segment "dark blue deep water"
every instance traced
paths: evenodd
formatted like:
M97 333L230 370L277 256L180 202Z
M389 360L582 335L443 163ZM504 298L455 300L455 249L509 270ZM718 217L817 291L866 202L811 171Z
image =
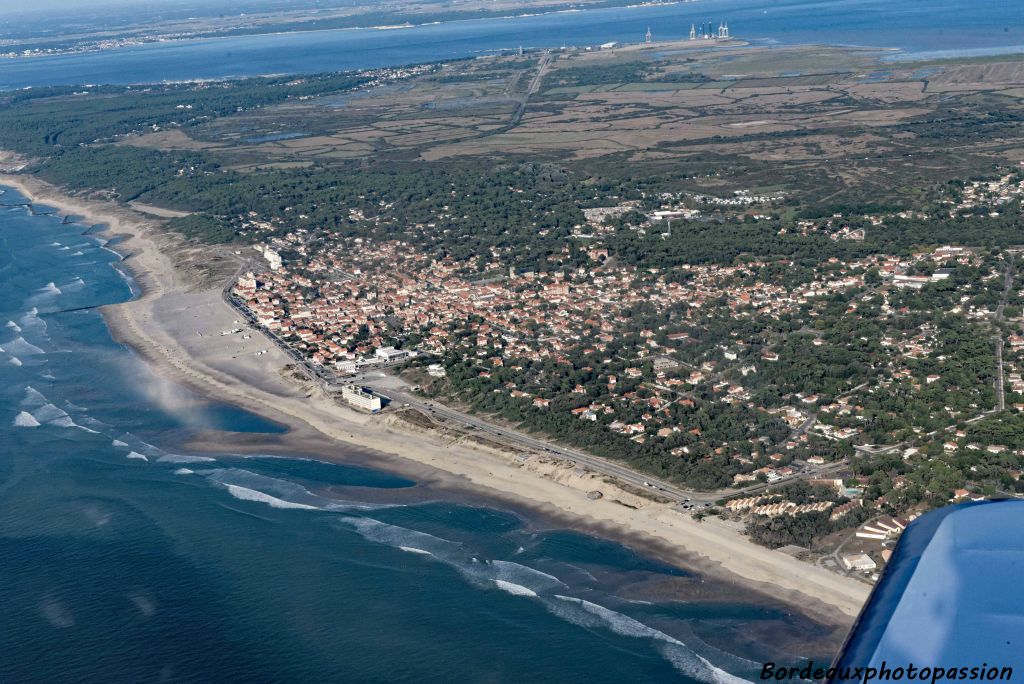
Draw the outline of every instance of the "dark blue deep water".
M398 495L417 491L417 483L385 472L300 458L199 455L172 446L194 431L280 432L280 426L229 406L216 405L157 378L112 338L95 306L130 299L133 289L117 267L120 259L84 226L53 216L31 216L23 207L0 210L0 682L384 682L728 682L754 678L759 660L781 656L771 643L773 633L821 633L807 620L747 599L707 602L678 600L679 590L701 578L608 541L566 530L541 530L519 515L430 496L400 500ZM20 198L9 190L0 201L14 204Z
M820 43L896 48L917 56L1024 52L1024 4L1017 0L977 0L967 3L957 0L709 0L705 2L581 11L504 19L469 20L391 30L358 29L169 42L91 54L0 61L0 89L67 83L137 83L266 74L307 73L391 66L464 57L518 48L595 45L611 41L640 42L649 26L658 40L685 39L693 23L727 21L734 36L761 44L795 44Z
M250 457L185 453L175 446L201 430L277 434L282 427L234 407L215 404L156 377L111 337L95 307L129 299L134 291L115 254L86 226L0 206L0 682L281 682L730 682L756 679L761 660L828 659L829 653L779 652L778 642L797 643L822 631L803 617L736 595L727 600L684 600L703 579L609 541L566 530L547 530L515 512L470 505L426 492L417 483L382 471L278 455ZM134 82L363 68L468 56L498 49L639 40L650 24L658 39L682 37L693 21L727 19L736 35L764 43L838 43L901 48L908 54L1012 51L1024 45L1022 4L1015 0L981 0L969 4L940 0L717 0L707 2L456 23L392 31L339 31L162 44L89 55L0 61L0 88L73 82ZM15 204L21 198L9 190L0 201Z

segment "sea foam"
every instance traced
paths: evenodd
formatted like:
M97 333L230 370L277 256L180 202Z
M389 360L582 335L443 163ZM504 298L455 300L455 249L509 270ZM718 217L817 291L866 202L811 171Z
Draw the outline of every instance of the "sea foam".
M405 550L415 548L428 553L458 568L465 555L462 545L433 535L386 523L370 518L354 517L340 519L339 522L353 529L366 539Z
M126 458L131 459L146 461L148 462L148 457L143 454L134 451L130 451L126 456Z
M537 593L530 589L521 585L502 580L495 579L493 582L497 587L510 594L518 596L533 597L538 597Z
M529 584L534 590L543 591L567 586L561 580L552 575L518 563L500 560L492 560L487 563L493 573L494 579L518 584L523 583Z
M6 343L6 351L10 354L20 356L38 355L45 354L44 350L28 342L22 337L19 336L13 340Z
M711 684L742 684L746 681L715 665L678 639L626 615L589 601L556 593L552 589L566 586L557 577L514 562L499 560L480 560L469 555L461 544L428 534L363 517L344 518L337 521L356 531L369 540L390 545L407 552L422 555L430 555L458 570L465 577L478 585L495 587L511 595L540 600L551 613L571 623L588 628L603 628L623 636L654 641L659 651L676 669L690 677Z
M14 419L13 425L17 427L38 427L40 424L32 415L22 410Z
M431 552L421 549L415 547L403 546L399 546L398 548L403 551L411 553L420 555L433 556Z
M177 454L168 453L161 456L157 459L158 462L163 463L179 464L188 463L215 462L216 458Z
M747 684L747 680L736 676L716 666L679 640L661 631L644 624L624 614L583 599L556 594L554 598L563 603L576 606L580 610L570 613L559 610L554 602L547 602L548 607L555 614L576 624L588 627L600 626L620 635L634 638L649 639L660 642L660 650L664 657L678 670L689 677L713 684Z
M51 403L46 403L32 412L34 417L41 422L52 422L69 417L67 413Z
M286 509L320 510L315 506L307 505L283 500L262 492L237 485L226 484L224 485L232 496L240 500L260 502L275 508Z
M30 385L25 387L25 397L22 402L22 406L35 407L45 406L49 401L43 394Z

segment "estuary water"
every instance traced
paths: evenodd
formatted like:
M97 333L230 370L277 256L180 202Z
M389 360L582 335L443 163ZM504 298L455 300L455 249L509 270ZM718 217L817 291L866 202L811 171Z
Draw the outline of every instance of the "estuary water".
M739 597L709 601L678 600L704 579L597 537L537 525L528 515L434 496L413 481L376 470L277 454L247 457L190 453L177 446L198 432L279 433L282 427L236 408L215 404L150 374L131 352L113 341L96 306L130 299L134 286L114 250L87 226L52 215L31 215L24 206L0 209L0 682L134 682L157 681L391 682L736 682L755 678L761 660L830 654L778 652L774 635L814 635L817 626L781 607ZM24 199L9 189L0 201L15 205Z
M89 54L0 60L0 90L52 84L132 83L210 79L238 76L318 72L372 68L476 56L506 49L598 45L611 41L640 43L649 26L656 40L686 39L692 24L727 22L734 36L763 46L820 43L901 49L904 56L928 57L1024 52L1024 5L1018 0L977 0L968 4L955 0L711 0L696 2L575 11L498 19L467 20L397 29L353 29L166 42Z

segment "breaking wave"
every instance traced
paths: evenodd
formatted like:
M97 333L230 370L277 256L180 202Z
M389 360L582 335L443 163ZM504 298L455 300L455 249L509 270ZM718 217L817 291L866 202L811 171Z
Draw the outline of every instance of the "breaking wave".
M736 676L716 666L682 642L667 634L642 623L624 614L580 598L555 594L555 598L564 605L548 601L544 602L554 614L576 624L586 627L602 627L622 636L659 641L659 651L676 669L690 677L706 682L717 684L746 684L747 680ZM570 609L564 610L567 605Z
M515 562L499 560L493 560L486 563L484 567L489 566L494 574L493 580L520 583L529 581L530 588L539 591L551 591L557 588L567 586L560 580L554 576Z
M202 471L210 480L226 486L235 486L289 499L288 503L292 503L313 508L319 508L320 498L312 494L302 486L290 481L264 476L243 469L231 468Z
M25 411L21 411L15 418L12 424L17 427L37 427L41 424L31 414Z
M23 356L40 355L45 354L44 350L28 342L22 337L19 336L13 340L6 343L5 346L7 353L17 356Z
M199 471L199 473L224 486L232 485L261 493L289 504L321 510L336 512L371 510L394 507L390 504L369 504L325 498L315 495L297 483L258 474L247 470L235 468L224 468ZM190 457L201 459L206 457Z
M362 514L360 510L373 507L334 501L315 495L295 482L269 477L238 468L227 468L199 471L180 468L175 474L200 474L224 487L232 497L245 501L259 502L278 509L312 510L343 513L333 518L333 524L355 532L367 540L415 555L428 556L453 568L474 585L484 588L497 589L510 595L540 601L552 614L573 624L590 629L605 629L622 636L650 641L661 655L682 674L709 684L745 684L745 680L719 667L680 640L624 614L589 601L563 594L568 586L555 576L513 561L478 559L461 543L416 530L383 522Z
M69 419L69 414L51 403L47 403L32 412L32 415L41 422L52 422L67 418Z
M115 270L128 287L130 292L133 297L137 297L141 294L138 285L131 275L125 272L118 264L118 262L112 262L108 265ZM118 254L105 247L103 248L115 254Z
M57 409L53 404L47 402L31 413L36 420L42 423L51 423L62 419L69 418L68 412L61 409Z
M85 416L81 418L87 424L97 428L108 428L111 427L107 424L90 416ZM83 426L79 425L82 429L98 434L102 434L98 430L87 428Z
M161 463L181 464L188 463L216 462L216 458L197 456L168 453L159 457L157 461Z
M526 587L503 580L492 580L497 587L510 594L518 596L537 597L538 594Z
M128 449L133 452L146 456L147 460L158 459L166 454L164 451L139 439L130 433L125 432L121 434L118 438L114 438L110 444L114 447L124 449Z
M147 456L134 451L130 451L125 458L145 461L149 460Z
M40 333L48 340L50 339L48 333L48 325L43 319L39 317L39 311L37 307L33 307L19 319L19 332L23 331L27 328Z
M30 385L25 387L25 397L22 402L22 406L31 407L40 407L49 403L48 399L45 396Z
M433 535L386 523L367 517L339 518L340 523L353 530L368 540L406 550L415 549L422 555L427 554L456 565L459 561L464 561L466 554L462 545Z
M241 500L262 502L274 508L287 509L296 509L319 510L318 506L297 503L284 500L259 491L237 485L229 484L224 484L230 494L234 497Z
M421 549L414 547L404 546L400 546L396 547L403 551L420 555L433 556L431 552Z
M361 534L364 538L393 546L403 551L421 555L429 555L453 567L473 583L483 587L495 587L511 595L540 600L551 613L574 624L588 628L604 628L624 636L655 641L659 652L679 671L698 680L715 684L742 684L746 681L716 666L677 639L621 613L592 602L552 592L565 584L556 577L521 564L500 560L480 561L469 555L462 545L432 535L366 518L342 518L338 521Z

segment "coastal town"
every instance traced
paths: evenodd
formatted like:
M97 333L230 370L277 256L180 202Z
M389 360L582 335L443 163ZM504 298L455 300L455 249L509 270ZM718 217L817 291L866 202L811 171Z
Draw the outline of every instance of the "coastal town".
M984 0L966 14L956 3L693 4L693 0L523 0L436 2L326 0L46 0L0 9L0 368L3 378L3 596L11 645L0 669L11 681L532 681L741 683L759 681L1008 681L1024 665L1018 643L1024 494L1024 61L1013 3Z
M990 253L951 244L905 254L872 254L848 261L833 256L795 275L786 260L750 259L734 264L684 264L674 269L642 268L623 262L604 240L624 213L637 211L638 203L584 211L588 221L572 229L573 239L543 272L510 268L502 248L464 260L437 256L401 240L352 237L325 238L303 229L285 231L259 216L243 218L250 230L274 235L256 243L257 262L231 288L232 298L255 322L339 388L339 400L374 413L388 406L377 392L358 383L368 369L386 367L415 383L421 395L435 396L506 425L517 425L608 458L628 452L668 482L714 493L718 506L681 504L699 518L713 513L744 524L754 540L809 556L808 547L819 548L818 562L838 571L875 577L907 521L935 505L1019 491L1021 443L999 443L990 416L1024 408L1019 285L1013 279L1016 251ZM1024 189L1020 174L1008 173L993 181L975 182L945 202L950 216L985 211L995 216ZM855 242L890 219L928 217L908 214L797 220L789 230ZM664 196L643 222L623 228L652 241L701 219L699 209L683 207L679 197ZM732 207L755 214L771 212L784 198L737 192ZM970 453L973 466L963 474L948 464ZM1011 306L1017 332L1004 324ZM353 209L353 221L376 222Z

